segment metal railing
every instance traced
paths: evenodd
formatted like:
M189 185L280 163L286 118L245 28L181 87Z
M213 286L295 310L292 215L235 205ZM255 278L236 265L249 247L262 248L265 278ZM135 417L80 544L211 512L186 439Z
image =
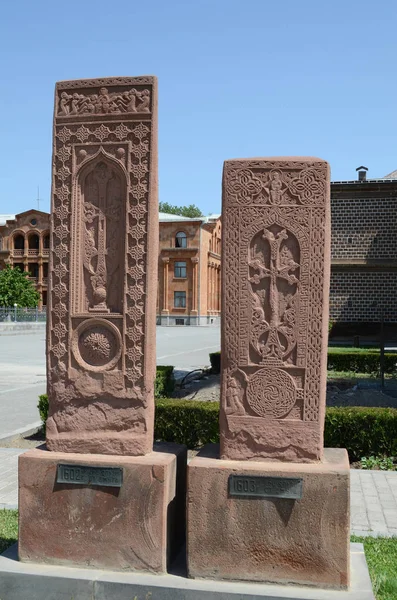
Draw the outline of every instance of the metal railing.
M30 308L24 308L16 306L10 307L0 307L0 323L13 322L46 322L46 309Z

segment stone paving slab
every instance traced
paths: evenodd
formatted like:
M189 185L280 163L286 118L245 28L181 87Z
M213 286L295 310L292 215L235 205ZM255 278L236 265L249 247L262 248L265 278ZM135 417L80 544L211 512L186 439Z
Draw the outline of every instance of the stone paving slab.
M351 533L360 536L397 536L397 472L379 471L368 471L351 469ZM27 450L23 449L6 448L0 448L0 508L15 509L18 503L18 483L17 479L18 465L18 456Z
M397 536L397 472L388 471L362 470L351 469L351 530L353 534L365 536Z
M0 509L16 509L18 506L18 456L27 450L26 449L4 448L0 448Z

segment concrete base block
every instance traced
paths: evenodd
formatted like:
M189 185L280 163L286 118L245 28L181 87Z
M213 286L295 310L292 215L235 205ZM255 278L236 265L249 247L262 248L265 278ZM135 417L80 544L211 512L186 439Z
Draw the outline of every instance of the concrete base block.
M44 447L26 452L19 457L19 560L29 562L106 569L165 573L170 559L175 555L183 541L186 447L174 444L161 444L150 454L137 457L49 452ZM120 487L93 485L77 485L73 483L57 483L57 468L59 464L106 468L117 467L122 469L123 481Z
M225 582L206 580L188 580L184 576L175 574L159 575L115 572L23 563L18 562L16 545L0 556L0 599L5 600L72 600L243 600L374 600L362 544L351 544L351 586L349 591L323 590L316 588Z
M309 464L260 461L220 460L218 446L209 444L188 464L187 563L189 577L228 580L256 581L317 586L343 589L349 585L349 530L350 526L349 493L350 469L346 449L325 449L323 461ZM302 497L298 499L278 498L276 489L267 497L257 497L248 493L238 496L229 492L229 477L233 475L244 476L256 488L255 477L293 478L302 480Z

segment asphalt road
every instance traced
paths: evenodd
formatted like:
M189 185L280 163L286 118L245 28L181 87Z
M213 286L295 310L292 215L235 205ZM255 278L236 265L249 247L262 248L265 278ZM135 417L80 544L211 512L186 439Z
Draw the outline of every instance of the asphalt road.
M39 421L37 406L38 396L46 391L45 338L44 331L32 334L6 335L0 336L0 438L13 434L18 431L36 426ZM163 364L174 365L177 371L189 371L209 364L208 353L219 350L220 344L220 331L218 327L157 327L157 364Z

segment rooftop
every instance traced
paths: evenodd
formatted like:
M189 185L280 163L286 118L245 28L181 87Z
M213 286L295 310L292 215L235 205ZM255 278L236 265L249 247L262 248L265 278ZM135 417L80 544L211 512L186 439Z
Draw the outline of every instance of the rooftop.
M16 214L0 214L0 226L3 225L5 225L7 220L11 220L15 219Z

